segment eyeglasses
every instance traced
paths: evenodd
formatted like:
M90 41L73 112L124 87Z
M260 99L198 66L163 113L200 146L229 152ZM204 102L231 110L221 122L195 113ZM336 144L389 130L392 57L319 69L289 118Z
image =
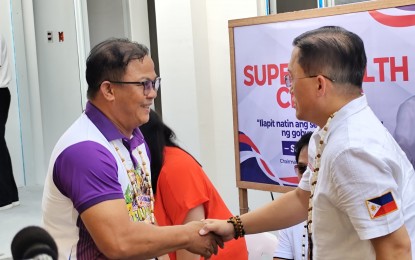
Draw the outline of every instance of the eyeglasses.
M292 83L294 79L299 79L312 78L320 76L320 75L329 80L333 82L335 82L335 80L330 78L326 76L321 74L308 76L296 78L292 78L290 74L286 74L284 77L285 82L287 87L290 88L292 87Z
M307 166L308 165L302 164L296 164L295 166L294 164L294 168L297 175L301 175L304 174L305 170L306 172Z
M146 96L150 93L151 89L153 89L157 92L160 87L161 83L161 79L162 78L158 77L153 81L150 80L138 82L132 82L114 81L109 81L110 83L117 84L128 84L141 85L145 88L143 88L143 92L144 96Z

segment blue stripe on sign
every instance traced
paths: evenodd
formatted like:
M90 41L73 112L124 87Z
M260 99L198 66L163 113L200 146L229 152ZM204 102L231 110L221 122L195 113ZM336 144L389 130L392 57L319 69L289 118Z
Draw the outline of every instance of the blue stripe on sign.
M294 156L295 155L294 150L294 149L296 142L294 141L282 141L282 151L283 155L290 155Z

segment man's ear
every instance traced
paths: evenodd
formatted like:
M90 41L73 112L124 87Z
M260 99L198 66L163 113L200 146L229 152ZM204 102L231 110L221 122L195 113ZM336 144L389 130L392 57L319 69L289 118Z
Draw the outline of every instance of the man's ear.
M115 100L114 89L109 81L103 81L100 86L100 90L99 90L104 98L109 101Z
M319 83L317 90L318 94L316 95L321 96L322 96L326 95L331 85L328 79L321 75L319 75L318 77L317 75L318 85Z

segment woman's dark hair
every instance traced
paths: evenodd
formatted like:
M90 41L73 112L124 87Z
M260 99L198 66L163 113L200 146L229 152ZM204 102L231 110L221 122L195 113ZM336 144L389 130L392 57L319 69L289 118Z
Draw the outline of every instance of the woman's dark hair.
M149 121L139 127L142 133L149 148L151 157L151 178L154 195L157 190L157 183L160 172L164 162L164 147L175 147L180 149L187 153L184 149L183 149L175 142L176 136L172 129L165 125L158 114L153 110L151 110L150 113ZM197 159L193 158L197 163Z
M110 38L98 44L91 50L86 63L86 80L88 84L87 95L88 99L92 101L96 95L102 82L106 80L119 81L121 80L130 61L136 59L143 60L145 56L149 54L149 49L143 45L126 39Z

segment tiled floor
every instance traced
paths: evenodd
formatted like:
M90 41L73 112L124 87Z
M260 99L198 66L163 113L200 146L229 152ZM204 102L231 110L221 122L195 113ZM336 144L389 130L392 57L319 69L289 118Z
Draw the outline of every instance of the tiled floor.
M20 205L9 209L0 211L0 259L11 259L11 242L18 231L25 227L33 225L40 226L41 214L41 200L43 188L42 186L30 186L28 187L19 188L19 193Z

